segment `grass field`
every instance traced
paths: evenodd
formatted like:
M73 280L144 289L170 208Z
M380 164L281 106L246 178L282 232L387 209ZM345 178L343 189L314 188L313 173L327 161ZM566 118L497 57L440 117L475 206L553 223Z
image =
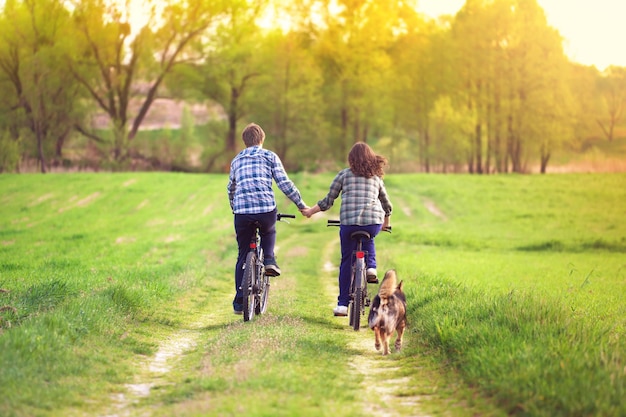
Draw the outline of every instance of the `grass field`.
M376 366L393 365L405 382L388 407L388 415L419 415L626 416L626 178L626 174L576 174L540 176L390 175L385 180L394 205L393 234L377 238L379 269L395 268L407 287L410 326L404 350L388 359L354 348L362 341L373 344L371 331L353 332L330 315L336 295L335 272L323 270L327 262L337 263L337 232L325 227L325 217L338 217L338 206L325 214L278 225L278 254L283 274L272 286L269 313L250 324L231 314L232 272L236 251L224 175L123 173L113 174L0 175L0 383L2 394L0 416L114 415L211 415L356 416L373 414L363 409L361 392L368 373L355 373L350 364L364 358ZM292 176L310 206L325 194L333 175L300 174ZM181 360L166 365L162 348L170 339ZM279 210L296 213L296 209L281 196ZM399 404L402 397L420 398L419 404ZM373 403L384 394L374 388L368 394ZM129 394L148 385L150 395Z

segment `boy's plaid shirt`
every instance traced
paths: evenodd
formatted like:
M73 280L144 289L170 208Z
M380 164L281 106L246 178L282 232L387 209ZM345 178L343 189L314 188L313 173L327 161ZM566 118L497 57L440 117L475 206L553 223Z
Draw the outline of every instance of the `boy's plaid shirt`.
M354 175L350 169L346 168L338 173L330 185L330 190L326 197L317 203L322 211L328 210L333 204L335 199L341 194L340 221L342 225L361 225L382 224L385 216L390 216L392 211L392 205L388 197L382 178L376 176L369 178Z
M277 208L272 185L273 179L281 191L301 209L306 207L300 193L293 182L288 177L280 159L274 152L266 150L259 146L253 146L243 150L232 160L227 188L231 208L235 214L256 214L270 212Z

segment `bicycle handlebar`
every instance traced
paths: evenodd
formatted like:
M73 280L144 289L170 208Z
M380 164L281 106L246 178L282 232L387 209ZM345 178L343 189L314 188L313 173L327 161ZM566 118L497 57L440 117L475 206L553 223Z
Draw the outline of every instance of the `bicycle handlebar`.
M279 221L283 218L294 218L295 220L296 216L292 214L290 214L278 213L277 216L277 220Z
M328 221L327 219L327 227L334 226L340 226L340 220L329 219ZM386 227L380 230L390 233L392 232L392 227L390 226Z

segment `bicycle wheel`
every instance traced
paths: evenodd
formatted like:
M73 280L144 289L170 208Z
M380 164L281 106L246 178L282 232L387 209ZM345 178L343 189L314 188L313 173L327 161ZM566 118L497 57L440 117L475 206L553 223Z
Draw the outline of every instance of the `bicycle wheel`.
M259 283L259 297L258 301L256 305L256 314L264 314L267 309L267 304L268 300L270 283L269 282L269 277L262 273Z
M350 319L351 325L356 332L360 329L360 323L362 304L363 299L362 296L362 288L356 288L354 294L354 299L351 304Z
M261 258L258 263L257 268L257 276L259 277L258 284L258 297L256 305L256 314L263 314L266 312L269 293L270 280L269 276L265 275L265 271L262 263L263 255L261 249Z
M244 272L242 281L243 299L243 317L244 321L249 321L253 319L255 313L256 277L256 264L257 257L255 251L250 251L247 256L244 268Z

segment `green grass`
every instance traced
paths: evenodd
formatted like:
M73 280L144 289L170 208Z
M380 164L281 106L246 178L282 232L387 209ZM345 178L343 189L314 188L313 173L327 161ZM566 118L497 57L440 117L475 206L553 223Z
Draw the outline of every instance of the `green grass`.
M155 381L150 396L140 398L130 411L149 410L150 415L281 415L285 416L362 415L362 380L349 365L361 353L350 346L353 341L372 338L371 331L353 332L329 313L336 296L334 272L322 272L325 261L337 262L337 231L326 228L322 215L278 225L278 253L283 276L273 282L269 313L248 324L231 314L232 274L236 251L224 175L122 173L63 175L0 175L0 383L3 395L0 414L10 416L101 415L125 385L145 379ZM379 269L396 268L408 294L410 325L403 353L384 359L371 352L376 363L392 363L409 381L402 391L425 398L419 406L431 415L626 416L626 250L626 174L580 174L537 176L387 175L386 182L394 207L393 234L377 238ZM164 341L189 336L198 341L165 376L154 376L145 368ZM292 176L310 205L325 195L333 174ZM280 197L280 210L296 213L295 207ZM328 215L338 216L338 204Z
M424 197L435 201L447 218L435 220L431 214L422 210L409 216L418 219L411 230L399 230L395 237L403 243L394 247L394 257L399 257L398 270L416 281L410 292L415 330L423 340L421 348L440 357L456 369L468 384L491 396L508 413L537 416L600 415L623 415L626 375L624 366L626 358L626 227L623 220L626 209L626 176L614 175L521 176L491 177L430 177L396 194L412 210Z

